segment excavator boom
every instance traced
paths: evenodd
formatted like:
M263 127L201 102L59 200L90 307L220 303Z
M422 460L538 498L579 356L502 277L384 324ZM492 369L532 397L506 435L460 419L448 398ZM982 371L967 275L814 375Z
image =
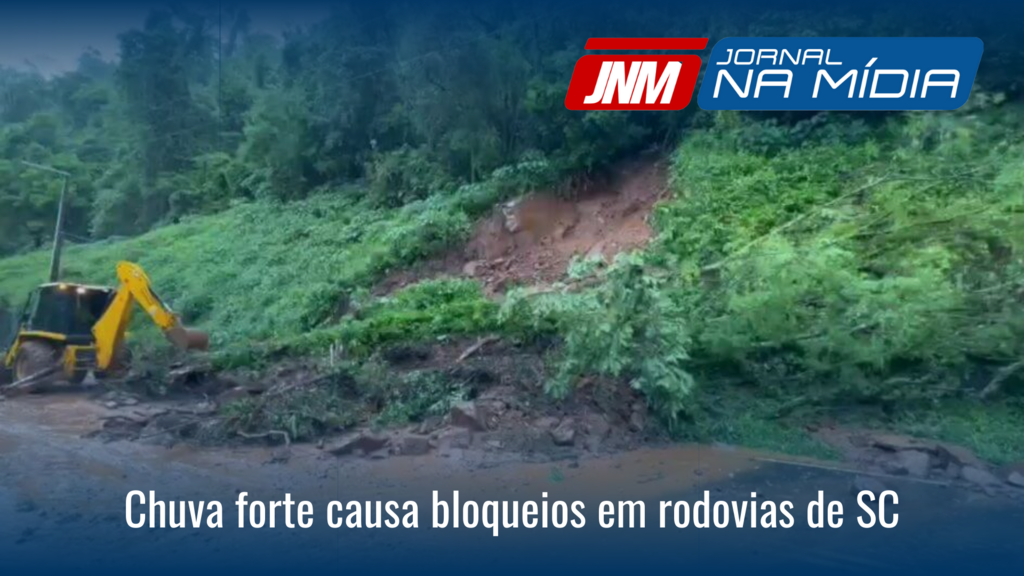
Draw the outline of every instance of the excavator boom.
M182 350L206 350L210 340L205 333L185 328L177 315L172 312L154 292L149 278L140 266L129 262L120 262L117 266L117 274L120 284L108 308L93 328L96 345L96 356L97 366L101 369L107 369L115 359L115 355L124 344L125 333L133 311L133 304L137 303L152 319L173 345Z

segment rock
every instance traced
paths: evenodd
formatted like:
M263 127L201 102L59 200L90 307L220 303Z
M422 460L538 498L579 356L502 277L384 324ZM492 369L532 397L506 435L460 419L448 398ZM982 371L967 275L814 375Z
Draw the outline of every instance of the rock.
M460 402L453 405L450 410L449 419L451 425L474 431L484 431L486 428L485 421L479 414L475 403L471 402Z
M483 262L477 261L470 261L465 264L462 269L463 275L472 277L476 275Z
M587 414L584 418L583 426L586 433L585 446L588 451L594 453L599 451L604 440L608 438L611 432L611 427L607 421L602 415L596 414Z
M574 445L575 435L574 421L570 418L566 418L553 430L550 433L554 443L558 446L570 446Z
M486 397L482 396L475 401L476 418L484 430L493 430L499 428L504 416L508 411L510 405L508 401L500 397Z
M389 441L387 437L375 435L367 432L356 432L342 437L326 445L324 450L336 456L342 456L356 453L369 454L376 452L383 449L388 445Z
M438 430L443 426L443 422L441 418L434 416L428 416L414 428L413 432L420 435L429 435Z
M1007 478L1006 482L1011 485L1020 488L1024 488L1024 477L1021 473L1015 472L1011 472Z
M395 443L398 454L405 456L412 456L423 455L429 453L431 449L430 439L426 436L409 434L400 437Z
M885 461L882 466L885 471L891 474L898 475L907 475L918 478L924 478L928 476L930 470L931 460L927 453L916 450L904 450L897 453L893 459Z
M990 486L1000 484L999 480L992 474L982 469L971 466L965 466L961 471L961 477L968 482L981 486Z
M604 259L604 253L605 245L603 241L599 241L589 250L586 256L587 259L600 258Z
M193 387L203 382L208 376L211 370L209 366L201 365L188 365L171 369L166 376L166 382L169 387L176 388L184 388Z
M936 448L934 444L930 444L913 438L903 436L882 434L871 437L871 443L874 447L893 452L899 452L912 450L925 451L934 451Z
M453 449L468 449L472 443L472 434L469 430L456 428L450 428L440 433L438 437L439 448L445 451Z
M148 423L148 419L140 419L122 416L114 416L116 417L103 419L102 427L98 430L92 431L85 436L88 438L99 438L105 441L132 440L138 439ZM158 436L160 432L155 432Z
M534 426L540 429L548 431L552 430L558 425L560 421L558 418L550 417L542 417L534 420Z
M941 467L949 467L951 464L960 467L968 466L980 469L984 469L984 465L978 457L974 455L971 451L958 446L943 444L938 444L935 448L935 453Z
M390 456L390 452L387 448L383 448L372 452L368 454L368 457L373 460L380 460L388 458Z
M875 494L876 496L887 489L887 486L882 482L876 478L865 476L856 476L853 481L851 487L851 491L854 496L866 490Z
M918 478L926 478L929 474L931 463L931 459L928 453L915 450L911 451L904 451L899 454L898 459L903 467L905 468L910 476Z
M606 418L599 414L588 414L584 420L585 429L588 436L601 440L607 438L611 431L611 427Z
M640 432L646 427L646 416L644 412L639 410L635 410L630 414L629 427L632 432Z
M958 464L950 463L944 468L940 468L942 477L952 480L960 479L961 472L961 468Z

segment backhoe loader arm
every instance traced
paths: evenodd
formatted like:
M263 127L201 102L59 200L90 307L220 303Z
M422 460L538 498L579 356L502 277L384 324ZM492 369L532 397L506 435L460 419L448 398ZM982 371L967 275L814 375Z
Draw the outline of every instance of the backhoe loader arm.
M133 312L133 303L137 302L176 347L183 350L192 349L205 349L208 344L208 338L203 333L186 329L180 322L179 317L170 310L153 291L148 277L139 265L128 262L121 262L116 266L120 285L111 303L104 314L93 328L97 351L97 364L100 369L109 369L117 351L123 344L127 328Z

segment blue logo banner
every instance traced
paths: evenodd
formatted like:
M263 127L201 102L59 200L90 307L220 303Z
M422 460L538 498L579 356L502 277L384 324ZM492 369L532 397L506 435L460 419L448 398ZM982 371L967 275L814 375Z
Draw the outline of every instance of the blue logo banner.
M704 76L697 102L703 110L769 110L842 111L951 110L964 106L970 94L983 51L982 40L969 37L929 38L896 37L887 38L725 38L714 46Z

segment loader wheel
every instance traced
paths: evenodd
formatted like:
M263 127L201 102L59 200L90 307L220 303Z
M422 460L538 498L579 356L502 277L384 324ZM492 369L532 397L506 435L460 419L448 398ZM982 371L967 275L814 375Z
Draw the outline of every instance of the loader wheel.
M16 382L52 368L59 368L61 360L60 350L55 346L43 341L31 340L22 343L19 347L15 362L14 373Z

